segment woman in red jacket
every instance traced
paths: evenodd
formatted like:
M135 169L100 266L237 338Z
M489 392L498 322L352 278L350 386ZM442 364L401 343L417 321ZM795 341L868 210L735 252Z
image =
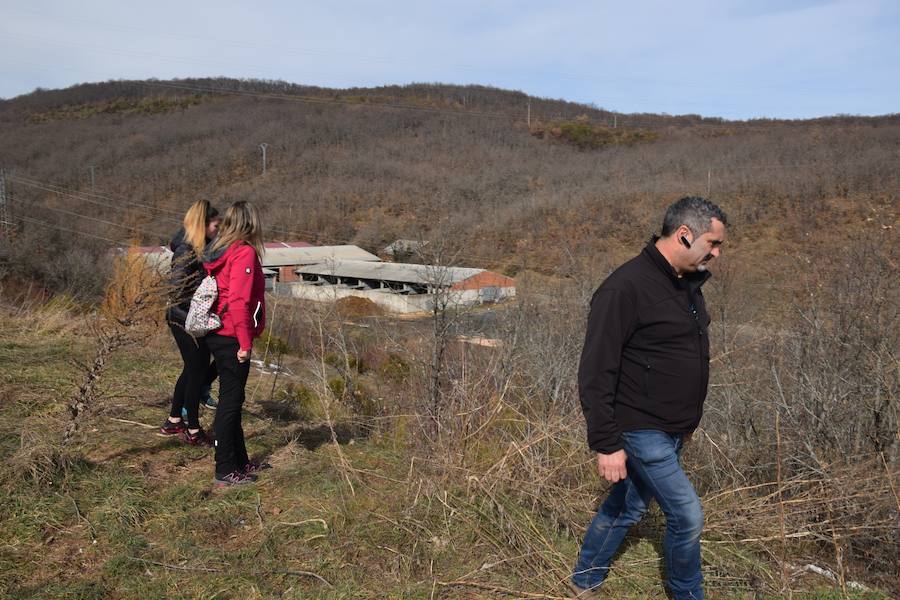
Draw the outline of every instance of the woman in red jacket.
M213 425L215 436L215 486L222 487L248 484L255 481L257 472L270 465L251 462L247 454L241 422L241 413L250 366L249 362L253 339L259 336L265 327L265 284L260 258L263 252L262 231L257 208L248 202L240 201L227 208L216 239L207 248L204 258L204 269L217 280L218 297L211 310L221 318L222 327L204 337L215 359L219 374L219 404Z

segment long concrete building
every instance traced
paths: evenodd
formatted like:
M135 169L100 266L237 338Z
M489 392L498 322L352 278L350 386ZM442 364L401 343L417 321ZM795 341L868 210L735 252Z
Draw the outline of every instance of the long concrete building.
M270 289L275 281L296 281L300 279L296 272L297 267L337 260L380 261L379 257L355 245L313 246L304 242L271 242L265 244L265 252L261 261L267 281L267 288ZM171 264L172 252L167 246L136 247L137 252L145 257L149 264L163 272L168 272Z
M437 303L446 306L467 306L498 301L515 296L515 281L509 277L482 269L387 262L382 262L378 256L354 245L312 246L303 242L269 242L261 262L266 278L266 290L299 298L320 301L332 301L351 296L365 298L391 312L402 313L430 312ZM148 262L164 273L169 271L172 253L165 245L136 248Z
M392 312L411 313L432 311L436 303L448 306L465 306L497 301L515 296L515 282L511 278L482 269L353 260L334 260L301 267L294 270L301 281L276 284L276 291L298 298L322 301L332 301L345 297L360 297L368 299Z
M355 245L337 245L335 246L315 246L284 248L267 248L261 262L265 268L277 269L278 273L277 281L282 282L296 281L300 279L296 269L300 266L318 264L337 261L379 262L381 258Z

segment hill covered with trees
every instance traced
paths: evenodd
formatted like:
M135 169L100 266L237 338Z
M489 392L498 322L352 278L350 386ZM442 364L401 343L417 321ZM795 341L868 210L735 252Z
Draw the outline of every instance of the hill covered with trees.
M466 251L460 262L501 268L511 273L527 267L554 275L568 263L606 252L622 255L656 228L660 210L671 199L688 194L708 194L725 206L737 225L737 239L766 241L766 248L797 242L811 232L846 224L852 229L872 217L878 224L891 225L894 217L878 213L896 194L900 117L837 117L806 121L726 121L695 116L624 115L559 100L540 99L498 89L425 84L371 89L326 90L276 82L209 79L86 84L63 90L42 90L0 103L0 167L11 175L12 213L117 240L135 238L146 244L166 241L184 208L201 195L224 204L234 198L248 198L262 206L272 239L299 238L315 243L352 242L374 250L398 238L442 238L448 250ZM51 239L46 225L19 221L20 235ZM259 144L267 144L265 177Z
M0 101L0 166L5 172L9 223L0 244L0 358L0 443L11 467L0 474L0 589L16 597L139 597L177 592L187 596L299 597L560 597L584 528L603 491L586 448L575 380L588 300L600 281L658 230L664 206L685 194L708 195L730 215L729 240L704 291L712 316L711 384L702 424L684 456L706 510L703 566L710 598L887 598L900 582L897 491L900 487L897 353L900 317L896 245L900 116L839 116L803 121L733 121L695 116L628 114L486 87L427 84L369 89L330 90L269 81L195 80L91 83ZM257 489L219 498L210 495L206 456L152 437L153 421L164 412L178 360L155 304L125 258L111 264L111 245L165 243L198 196L220 205L246 198L261 206L268 239L357 244L375 252L397 238L429 240L427 261L495 269L517 278L517 299L489 313L436 315L411 322L273 297L268 332L254 352L286 370L253 369L247 406L250 449L277 466ZM616 598L664 598L655 540L662 522L654 512L617 561L609 585ZM222 573L249 563L222 593ZM459 332L490 339L491 346L472 345Z

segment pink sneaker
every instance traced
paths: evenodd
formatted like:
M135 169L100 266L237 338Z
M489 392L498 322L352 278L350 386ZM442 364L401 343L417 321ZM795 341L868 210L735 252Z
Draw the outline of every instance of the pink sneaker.
M200 446L213 446L213 439L201 428L195 433L191 433L186 427L181 434L182 440L189 445Z
M271 469L272 465L266 462L257 463L253 462L249 462L242 468L242 473L249 475L256 475L264 470Z
M185 425L183 420L176 423L172 422L167 418L164 422L160 428L159 433L160 435L167 436L176 435L180 434L186 430Z
M239 471L235 471L225 475L216 475L214 479L214 486L217 488L224 488L251 484L256 482L256 477L254 476L245 474Z

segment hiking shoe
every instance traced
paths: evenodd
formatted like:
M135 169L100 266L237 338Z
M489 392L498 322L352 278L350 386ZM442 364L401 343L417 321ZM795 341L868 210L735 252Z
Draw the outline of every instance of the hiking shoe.
M182 440L189 445L200 446L213 446L213 441L209 435L201 428L197 432L191 433L188 428L184 428L181 434Z
M160 428L159 433L161 435L167 436L180 434L186 430L185 424L183 420L176 423L172 422L167 418L164 422Z
M243 468L241 472L247 475L256 475L262 471L273 468L272 465L266 462L257 463L253 462L248 462Z
M579 587L570 581L566 584L574 595L574 597L584 600L600 600L607 597L601 590L600 586L588 589Z
M201 390L201 404L205 407L212 410L216 410L218 406L217 400L212 396L211 391L211 386L203 386Z
M256 477L252 475L245 474L240 471L235 471L225 475L216 475L214 479L214 484L216 488L222 488L245 485L255 483Z

